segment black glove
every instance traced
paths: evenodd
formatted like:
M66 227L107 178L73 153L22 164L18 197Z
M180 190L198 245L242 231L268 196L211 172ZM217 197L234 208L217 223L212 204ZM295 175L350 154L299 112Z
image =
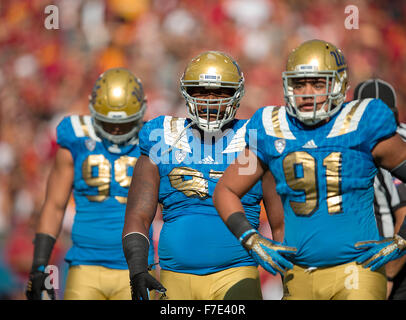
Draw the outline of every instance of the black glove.
M130 281L131 289L132 300L149 300L149 290L155 290L163 294L167 291L166 290L159 281L158 281L152 276L147 272L142 272L133 276Z
M45 273L44 271L35 270L37 271L31 271L29 276L29 280L27 286L26 292L26 296L28 300L42 300L42 291L46 290L51 300L55 300L55 292L53 287L52 287L48 289L45 284L46 279L49 275L49 273Z
M45 273L45 266L47 266L53 247L55 243L55 238L47 234L37 233L34 240L34 254L32 268L30 273L26 291L26 296L28 300L42 300L42 291L46 290L51 300L55 300L55 292L53 288L47 288L45 282L50 273Z

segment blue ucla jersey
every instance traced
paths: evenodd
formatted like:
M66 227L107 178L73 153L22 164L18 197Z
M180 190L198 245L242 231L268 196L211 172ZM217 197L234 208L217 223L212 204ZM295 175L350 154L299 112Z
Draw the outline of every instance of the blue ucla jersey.
M159 200L163 208L163 219L164 223L161 231L158 249L158 254L161 268L167 270L178 272L202 275L212 273L232 267L256 265L252 259L220 218L212 202L212 196L217 182L227 167L245 147L244 137L247 120L234 120L233 125L222 134L216 137L210 136L209 141L204 141L197 130L186 127L190 123L188 119L168 116L161 116L146 123L140 133L140 142L141 154L147 155L158 166L160 177ZM262 190L261 183L257 183L242 199L247 217L253 227L258 228Z
M353 246L359 241L380 239L373 210L373 181L377 171L371 151L378 142L395 134L396 130L396 123L393 113L380 99L366 99L348 102L326 123L315 128L305 127L296 119L287 114L285 107L267 107L259 109L254 115L247 126L246 141L262 162L266 164L274 176L277 184L277 191L283 202L285 218L285 244L299 249L292 261L298 265L319 267L341 264L355 260L362 252Z
M134 166L140 154L138 144L127 145L121 149L99 138L95 133L90 116L81 116L75 115L64 118L57 127L57 143L71 152L74 163L74 174L73 189L76 211L72 228L72 247L68 252L65 259L70 265L98 265L116 269L128 269L122 247L122 235L127 197ZM151 228L150 233L150 242L149 263L153 263L154 253Z

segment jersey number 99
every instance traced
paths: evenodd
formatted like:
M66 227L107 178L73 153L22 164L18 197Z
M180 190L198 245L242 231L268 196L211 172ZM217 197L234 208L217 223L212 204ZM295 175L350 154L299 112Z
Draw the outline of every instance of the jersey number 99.
M89 155L83 163L82 166L82 176L87 185L98 188L98 195L90 195L86 196L89 201L101 202L107 199L110 194L110 185L112 178L112 170L110 161L103 155ZM137 160L135 157L123 156L115 160L113 164L114 172L114 179L122 188L128 188L131 182L131 178L128 174L128 167L134 167ZM121 203L126 203L128 197L119 196L115 196L115 199ZM97 175L92 174L95 167L97 170Z

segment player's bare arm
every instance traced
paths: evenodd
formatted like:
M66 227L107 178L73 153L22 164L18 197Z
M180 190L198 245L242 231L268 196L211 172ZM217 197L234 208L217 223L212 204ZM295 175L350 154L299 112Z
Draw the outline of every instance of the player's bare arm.
M157 167L146 155L141 155L138 160L135 166L133 176L137 178L132 180L129 190L125 218L125 222L123 232L123 236L132 232L139 232L148 237L149 229L156 212L158 201L158 196L160 180L159 172Z
M271 228L273 241L283 242L284 238L284 214L282 201L276 191L276 185L275 180L272 174L269 170L266 170L262 177L263 197L264 206L266 211L267 217Z
M48 274L44 272L47 265L57 238L60 232L66 207L71 193L74 174L73 160L70 151L64 148L60 148L57 152L54 164L51 170L48 180L45 202L41 211L35 234L34 245L35 243L33 262L26 291L26 295L29 300L42 300L42 291L46 290L51 299L55 300L55 293L53 288L48 288L44 287L44 282Z
M406 206L405 206L397 209L394 214L395 216L395 220L394 231L395 233L399 233L406 216Z
M395 134L395 135L389 138L378 143L373 150L372 154L375 160L380 166L385 168L391 171L392 175L397 177L404 182L406 181L406 169L402 169L402 165L406 167L406 163L402 163L406 161L406 142L403 141L399 134ZM400 178L396 174L400 174Z
M242 212L244 211L240 200L261 178L264 172L264 169L260 161L254 153L247 148L246 148L226 170L217 183L213 196L213 202L222 219L226 222L230 215L236 212ZM238 179L234 178L238 175ZM250 171L248 175L248 170Z
M46 196L44 204L42 208L36 230L36 233L42 233L50 235L57 239L60 232L67 204L71 193L74 176L74 171L72 155L68 149L60 148L57 152L54 164L51 170L47 185Z
M222 177L217 184L213 198L213 200L221 217L226 221L231 214L243 211L240 199L260 179L262 179L263 199L264 204L272 232L273 239L283 243L284 226L283 206L279 196L276 192L276 187L273 175L269 170L265 170L264 166L257 156L247 148L239 156L234 163L229 166ZM225 201L216 201L216 194L220 193ZM250 168L255 168L252 175L243 174ZM232 177L238 174L238 180Z
M235 162L228 167L219 181L216 187L213 197L213 201L216 208L226 225L251 255L255 261L259 264L266 270L274 275L278 272L283 275L286 270L293 268L293 264L284 258L281 254L293 254L297 251L295 248L284 246L277 242L263 237L251 226L244 213L240 199L259 179L264 178L266 179L264 188L275 187L272 175L264 175L265 169L259 158L247 148L237 158ZM272 197L277 192L272 190L263 194L263 197ZM269 203L272 199L263 200L267 203L269 209L273 207ZM274 222L275 225L280 225L280 216ZM277 237L280 238L280 229Z
M148 233L157 209L160 178L158 168L147 156L141 154L134 168L133 177L129 190L123 232L123 249L127 262L129 268L131 289L133 300L149 300L149 294L148 290L154 289L164 293L166 290L155 278L148 273L148 251L150 244L148 238Z

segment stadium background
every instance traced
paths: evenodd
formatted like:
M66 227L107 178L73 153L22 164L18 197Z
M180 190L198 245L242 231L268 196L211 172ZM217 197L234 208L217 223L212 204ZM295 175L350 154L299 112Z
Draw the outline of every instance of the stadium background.
M246 78L246 93L237 116L248 119L260 106L283 103L281 75L288 52L302 41L317 38L327 40L342 48L348 63L351 86L348 97L352 97L353 90L358 82L371 77L379 77L391 83L396 88L401 120L405 121L406 81L405 73L406 67L406 2L401 0L392 1L270 0L65 0L0 0L0 293L0 299L24 299L24 288L31 265L33 228L44 198L46 181L57 147L55 143L55 128L62 116L70 114L88 114L88 96L97 75L106 69L119 66L127 67L142 79L148 100L147 120L162 114L185 116L185 104L179 92L179 78L188 61L203 50L219 50L229 53L238 61ZM69 234L74 214L74 202L70 201L62 232L50 261L59 266L61 291L66 270L63 257L70 244ZM280 299L281 289L277 278L261 271L264 299ZM59 9L59 29L49 30L44 26L46 6L53 4ZM349 14L344 11L348 5L355 5L359 11L359 29L345 29L345 21ZM270 234L264 216L262 216L261 232ZM154 227L159 230L161 221L159 215Z

